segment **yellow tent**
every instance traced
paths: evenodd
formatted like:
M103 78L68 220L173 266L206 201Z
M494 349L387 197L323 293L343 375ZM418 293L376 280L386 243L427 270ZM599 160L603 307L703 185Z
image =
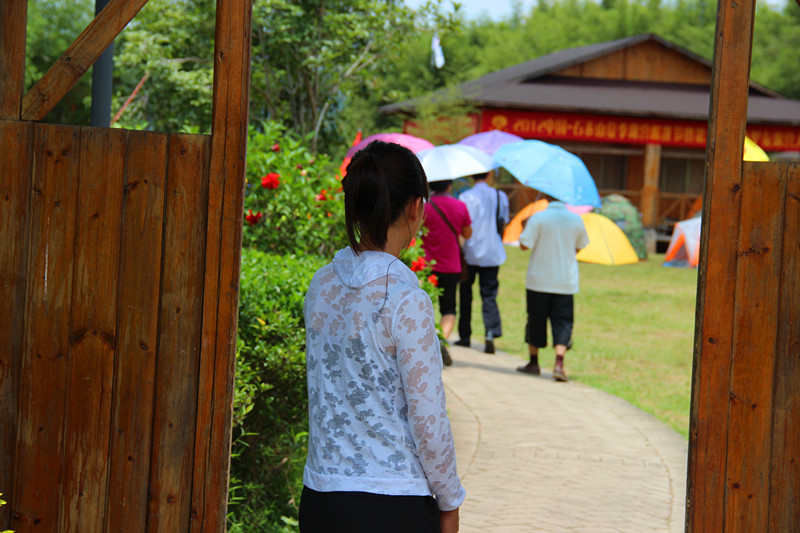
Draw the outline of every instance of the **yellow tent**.
M589 239L589 245L576 254L578 260L584 262L608 265L621 265L638 263L639 259L633 247L624 232L611 220L605 216L595 213L581 214Z
M769 157L760 146L748 137L745 137L744 145L743 160L748 161L769 161Z

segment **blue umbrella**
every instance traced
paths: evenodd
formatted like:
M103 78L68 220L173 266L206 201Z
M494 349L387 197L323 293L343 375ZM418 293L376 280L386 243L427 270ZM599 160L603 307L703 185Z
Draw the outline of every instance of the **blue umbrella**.
M602 205L595 183L588 170L580 158L560 147L536 140L526 140L521 142L505 144L494 153L495 164L504 167L522 183L571 205L591 205L597 207Z
M489 154L494 154L501 146L510 143L523 141L522 137L498 130L492 130L471 135L457 142L457 144L473 146Z

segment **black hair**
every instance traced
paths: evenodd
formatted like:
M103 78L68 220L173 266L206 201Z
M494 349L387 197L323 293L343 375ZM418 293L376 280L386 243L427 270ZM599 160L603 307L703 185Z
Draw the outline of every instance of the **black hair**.
M347 168L346 175L342 182L345 199L345 217L348 236L351 248L357 254L366 249L381 249L386 245L388 227L397 220L409 202L419 198L427 200L428 195L426 175L418 158L414 153L401 145L379 141L374 141L354 155Z
M447 187L453 183L453 180L442 180L440 181L435 181L428 184L431 191L439 193L446 191Z

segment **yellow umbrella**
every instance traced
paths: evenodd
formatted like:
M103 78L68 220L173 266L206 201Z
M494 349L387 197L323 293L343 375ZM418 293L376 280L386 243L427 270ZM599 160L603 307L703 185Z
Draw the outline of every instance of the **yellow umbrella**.
M580 251L577 255L578 260L584 262L611 265L621 265L638 263L639 259L633 247L624 232L610 219L603 215L595 213L587 213L582 215L589 239L589 245Z
M744 146L744 150L743 161L769 161L769 157L763 149L749 137L745 137Z

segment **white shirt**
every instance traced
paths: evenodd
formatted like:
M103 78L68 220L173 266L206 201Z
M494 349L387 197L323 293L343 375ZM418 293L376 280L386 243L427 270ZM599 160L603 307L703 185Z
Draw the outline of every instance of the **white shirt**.
M589 241L582 218L578 215L567 210L564 203L555 201L550 203L546 209L530 217L519 239L521 245L531 249L531 255L526 276L526 288L533 291L557 294L576 294L579 290L579 271L576 252L588 245Z
M472 188L462 193L459 197L467 206L472 222L473 235L465 242L463 247L465 258L468 264L483 267L501 266L506 261L506 253L502 241L502 236L497 232L496 219L498 200L498 191L481 181ZM500 208L500 215L507 224L509 220L509 203L506 194L500 190L499 194Z
M440 510L451 510L460 506L466 494L457 473L454 441L447 413L442 373L442 362L431 298L419 287L416 275L396 257L382 252L368 251L355 255L349 247L338 252L331 263L320 269L313 277L304 303L309 407L309 446L303 481L306 486L319 492L356 491L390 495L435 496Z

